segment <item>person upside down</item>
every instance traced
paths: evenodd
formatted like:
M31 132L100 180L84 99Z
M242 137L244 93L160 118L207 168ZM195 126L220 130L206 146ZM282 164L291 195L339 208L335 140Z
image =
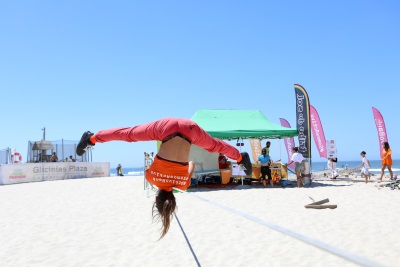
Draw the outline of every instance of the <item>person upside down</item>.
M173 187L184 191L191 185L191 177L194 173L195 165L193 161L189 161L189 156L191 144L197 145L210 152L221 153L234 160L245 167L245 173L249 176L252 172L252 167L248 153L244 152L240 153L236 148L225 142L219 139L214 138L194 122L188 119L170 118L165 118L156 121L131 127L106 129L95 133L88 131L83 134L75 152L80 156L83 155L89 147L93 146L97 143L102 143L112 141L124 141L128 142L149 141L158 140L162 142L153 162L146 171L146 180L159 188L154 204L153 202L152 213L153 219L158 219L162 221L161 235L159 239L163 238L168 232L173 214L177 206L175 197L173 193Z

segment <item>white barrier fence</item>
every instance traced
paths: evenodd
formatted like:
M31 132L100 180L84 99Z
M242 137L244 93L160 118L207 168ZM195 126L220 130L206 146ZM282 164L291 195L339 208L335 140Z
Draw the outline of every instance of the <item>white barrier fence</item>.
M0 164L0 184L11 184L46 181L69 179L100 177L106 177L110 176L110 162L55 162L53 163L35 163L13 164Z

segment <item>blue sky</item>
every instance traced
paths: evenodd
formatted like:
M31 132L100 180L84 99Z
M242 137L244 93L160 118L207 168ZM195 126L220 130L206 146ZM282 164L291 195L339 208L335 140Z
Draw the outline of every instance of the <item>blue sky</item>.
M0 148L13 147L26 158L28 141L41 140L45 126L47 140L79 140L83 131L90 130L94 132L113 127L132 126L166 117L190 118L198 109L259 109L274 123L279 124L279 118L285 118L295 128L295 104L294 83L300 84L307 90L311 103L319 112L326 138L336 140L339 160L360 160L359 151L366 150L368 159L379 159L379 143L372 113L373 106L380 110L385 120L389 140L395 159L400 159L400 147L398 113L400 94L398 79L400 75L400 3L396 1L69 1L17 1L2 1L0 11L0 82L2 119L1 123ZM155 151L156 142L126 143L121 141L96 145L93 157L95 161L109 161L112 168L119 163L127 167L139 167L143 165L143 151ZM286 162L283 142L272 140L271 154L274 159L282 158ZM313 142L313 161L326 161L319 156Z

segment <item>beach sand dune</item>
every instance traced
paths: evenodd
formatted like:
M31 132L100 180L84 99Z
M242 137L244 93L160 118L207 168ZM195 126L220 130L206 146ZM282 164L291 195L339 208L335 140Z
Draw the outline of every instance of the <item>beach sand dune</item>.
M155 195L148 198L143 187L143 177L105 177L0 186L0 220L2 228L0 247L0 266L69 266L218 266L358 266L353 263L252 221L196 198L191 193L235 209L360 256L387 266L400 266L400 244L398 230L400 191L376 187L377 183L316 182L313 187L297 188L268 188L244 186L237 186L242 189L192 189L190 193L176 193L178 207L177 216L192 248L192 252L175 217L169 232L162 240L158 241L160 224L152 223L151 208ZM307 209L303 206L312 202L309 197L319 200L329 198L331 204L338 204L337 209Z

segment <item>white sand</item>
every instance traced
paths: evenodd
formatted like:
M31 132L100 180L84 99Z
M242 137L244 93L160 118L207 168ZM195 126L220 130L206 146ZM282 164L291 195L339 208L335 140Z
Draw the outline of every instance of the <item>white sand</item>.
M353 263L219 208L191 196L195 194L260 218L376 262L389 266L400 266L400 240L399 229L400 191L376 187L377 183L328 182L318 182L311 188L264 188L210 190L205 189L190 193L177 193L178 217L201 266L358 266ZM198 266L175 218L170 230L163 240L156 242L160 223L152 224L151 209L154 196L147 198L143 186L143 177L130 177L126 176L45 182L4 186L0 186L0 220L1 224L0 267L59 266ZM307 209L303 206L311 202L308 195L317 200L329 198L331 204L338 204L338 209Z

